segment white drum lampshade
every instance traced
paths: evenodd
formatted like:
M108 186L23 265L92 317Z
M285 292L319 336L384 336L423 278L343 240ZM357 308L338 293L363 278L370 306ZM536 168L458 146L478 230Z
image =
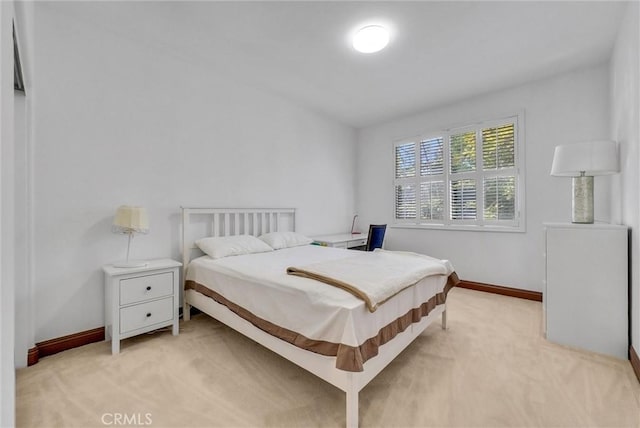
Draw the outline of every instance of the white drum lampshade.
M572 208L572 223L594 223L593 208L593 176L600 175L611 175L619 172L619 162L616 142L612 141L601 140L561 145L555 148L554 156L551 171L551 176L566 176L573 177L572 182L573 191Z
M123 205L118 208L114 217L113 224L113 232L116 233L128 234L127 256L126 261L115 263L114 267L144 267L147 263L144 261L133 261L129 260L131 241L134 233L141 233L146 234L149 230L149 225L148 216L145 207Z

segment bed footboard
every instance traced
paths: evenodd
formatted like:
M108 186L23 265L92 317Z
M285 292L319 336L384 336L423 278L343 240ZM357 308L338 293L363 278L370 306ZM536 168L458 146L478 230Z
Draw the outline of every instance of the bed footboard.
M184 297L186 305L195 307L258 343L342 390L346 393L346 427L357 427L359 419L359 392L437 318L442 315L443 326L446 325L445 304L438 306L428 315L419 322L413 325L380 348L380 353L365 364L363 372L349 372L341 370L335 368L335 358L309 352L288 343L259 329L235 314L226 307L203 295L193 290L187 290Z

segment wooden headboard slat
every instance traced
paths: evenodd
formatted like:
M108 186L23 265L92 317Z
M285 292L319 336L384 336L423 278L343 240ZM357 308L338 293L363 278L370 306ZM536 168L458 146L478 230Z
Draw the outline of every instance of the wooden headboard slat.
M198 207L182 207L182 256L184 269L193 258L194 250L198 251L195 240L209 236L231 236L241 234L247 234L255 236L270 232L285 231L295 231L295 216L296 210L292 208L220 208ZM192 224L192 220L199 217L205 221L204 226L201 222L198 229ZM194 236L194 230L199 230L198 236Z

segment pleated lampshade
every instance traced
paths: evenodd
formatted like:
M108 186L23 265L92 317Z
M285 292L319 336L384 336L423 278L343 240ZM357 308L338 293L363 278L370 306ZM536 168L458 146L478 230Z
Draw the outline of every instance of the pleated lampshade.
M149 233L149 224L147 210L143 207L123 205L118 208L114 217L113 224L113 230L117 233L129 233L133 232L138 233Z
M585 176L607 175L614 174L619 171L617 145L615 141L591 141L587 142L559 145L555 149L551 172L551 176L580 176L582 172Z

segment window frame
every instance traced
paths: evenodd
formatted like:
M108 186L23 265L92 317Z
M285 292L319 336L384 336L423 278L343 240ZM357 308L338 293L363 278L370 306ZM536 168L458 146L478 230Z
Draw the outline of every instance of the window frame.
M389 227L408 228L505 232L526 232L525 203L524 113L520 111L493 119L484 120L464 125L451 127L435 132L429 132L394 141L392 145L393 175L393 188L392 223ZM514 167L483 171L482 133L484 129L503 126L511 123L514 125ZM504 176L515 178L514 220L485 219L484 179ZM454 179L475 179L476 211L476 220L451 220L451 184ZM475 131L475 170L455 173L451 173L450 136L470 131ZM444 219L429 220L422 219L421 184L430 181L444 181L445 202ZM443 138L443 175L421 175L420 143L437 138ZM416 191L416 218L396 219L397 199L396 186L414 184ZM415 143L415 177L396 179L396 147L408 143Z

